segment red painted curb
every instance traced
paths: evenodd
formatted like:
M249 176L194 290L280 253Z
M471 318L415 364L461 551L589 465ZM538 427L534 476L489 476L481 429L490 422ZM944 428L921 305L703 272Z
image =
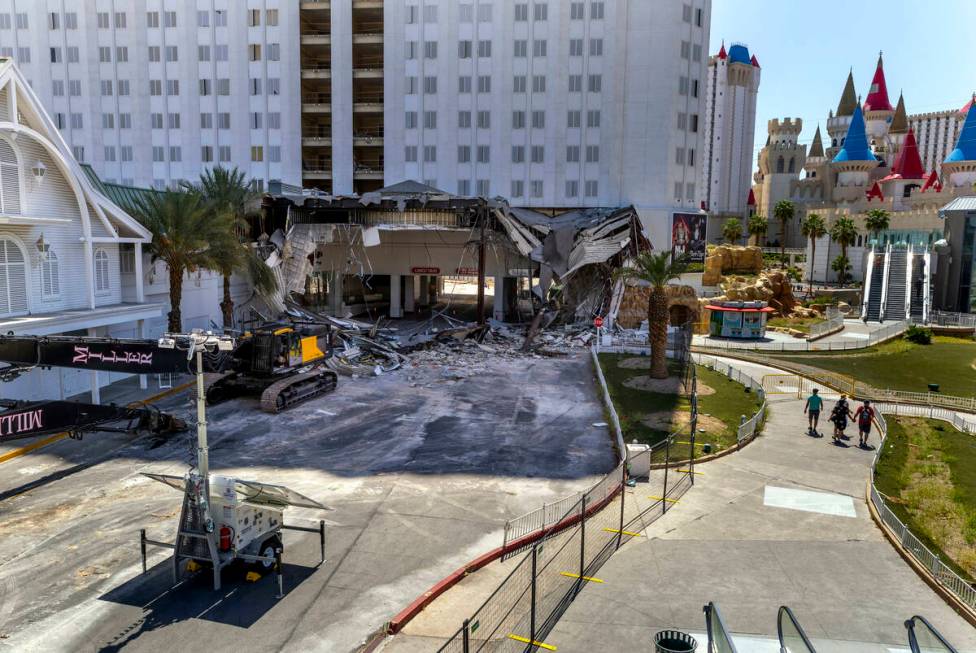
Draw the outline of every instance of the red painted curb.
M511 542L504 546L493 549L472 560L464 566L456 570L438 582L411 603L403 610L388 622L386 629L387 634L396 634L410 621L434 600L456 584L468 574L479 570L507 553L532 543L544 537L561 531L579 522L580 515L576 514L560 521L547 529L541 529ZM588 516L606 506L622 490L619 485L608 496L588 507L585 514Z

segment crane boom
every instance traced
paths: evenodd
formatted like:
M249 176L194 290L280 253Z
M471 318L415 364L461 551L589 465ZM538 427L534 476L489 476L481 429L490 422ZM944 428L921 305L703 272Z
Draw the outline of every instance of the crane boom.
M12 402L10 409L0 413L0 443L54 433L65 432L77 437L86 432L103 431L169 433L186 430L186 423L180 419L151 407L104 405L55 400L35 402ZM109 424L125 422L124 426L109 426Z

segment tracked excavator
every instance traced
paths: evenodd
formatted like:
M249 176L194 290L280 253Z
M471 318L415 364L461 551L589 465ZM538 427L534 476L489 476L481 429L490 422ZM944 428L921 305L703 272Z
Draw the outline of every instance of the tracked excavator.
M240 336L235 343L226 338L223 350L208 351L203 357L203 371L218 374L207 387L207 401L212 404L239 396L260 396L262 410L273 413L334 390L337 384L337 374L323 365L331 352L331 326L283 323L261 326ZM61 367L136 374L172 373L194 373L193 365L187 358L188 336L168 334L159 340L61 336L0 335L0 367L0 381L9 381L34 368ZM152 415L142 417L143 423L152 424ZM98 413L92 408L90 414Z

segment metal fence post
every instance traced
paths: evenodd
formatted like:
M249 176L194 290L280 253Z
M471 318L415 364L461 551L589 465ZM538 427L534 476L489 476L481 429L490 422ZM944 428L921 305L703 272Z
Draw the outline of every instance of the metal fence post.
M465 618L463 622L462 639L462 647L463 653L469 653L470 647L470 638L469 619Z
M582 587L583 577L585 574L586 563L585 565L585 533L586 511L586 495L584 494L581 501L580 532L581 537L580 550L580 557L579 586Z
M671 435L669 434L666 440L666 451L664 472L664 476L662 496L662 514L666 513L667 503L667 496L668 474L670 463L670 449Z
M538 545L534 544L532 548L531 569L531 590L530 621L530 642L526 648L526 651L529 652L533 650L536 639L536 597L537 587L536 583L537 567L537 549Z
M142 562L142 567L144 575L147 571L146 546L146 530L141 528L140 533L140 542Z
M619 524L618 534L616 547L617 549L621 546L624 522L625 497L627 474L627 468L625 464L622 467L621 489L620 494L621 498Z

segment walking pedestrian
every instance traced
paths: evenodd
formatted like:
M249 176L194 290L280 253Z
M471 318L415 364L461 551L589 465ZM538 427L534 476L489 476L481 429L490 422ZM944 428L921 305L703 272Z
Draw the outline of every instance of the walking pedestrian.
M837 443L846 438L844 432L846 429L849 417L854 417L851 412L845 395L842 395L832 410L830 420L834 425L833 442Z
M811 395L807 398L804 410L804 413L808 415L808 435L814 436L818 436L817 428L819 420L819 416L823 405L823 399L819 396L818 389L814 388Z
M854 415L855 420L857 421L859 433L859 447L866 447L871 428L872 421L875 415L875 411L871 404L870 400L864 400L863 405L858 408Z

